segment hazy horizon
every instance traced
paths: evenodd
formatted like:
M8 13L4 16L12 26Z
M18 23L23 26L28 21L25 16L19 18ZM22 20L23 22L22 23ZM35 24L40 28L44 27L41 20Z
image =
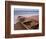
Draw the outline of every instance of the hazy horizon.
M14 25L17 21L17 17L20 16L38 16L39 14L39 10L37 9L29 9L19 8L15 8L14 11Z
M15 8L14 11L14 15L20 15L31 14L39 14L39 10L37 9L31 9L19 8Z

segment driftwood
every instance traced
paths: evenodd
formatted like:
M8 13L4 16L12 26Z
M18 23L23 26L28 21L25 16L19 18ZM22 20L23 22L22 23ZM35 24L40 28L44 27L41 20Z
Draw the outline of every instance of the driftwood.
M28 30L30 29L26 26L26 25L21 22L21 23L23 26L24 27Z
M37 20L33 19L25 19L25 17L19 16L18 19L18 21L15 25L15 29L19 30L20 29L28 29L26 30L33 29L37 29L39 25L39 22Z
M22 22L20 22L23 26L24 27L28 30L30 29L34 26L35 26L32 22L32 25L31 22L34 20L31 21L28 21L29 23L30 22L30 24L30 25L25 25L24 22L26 22L28 22L27 21ZM36 25L38 24L37 22ZM29 26L29 27L28 28L28 26Z

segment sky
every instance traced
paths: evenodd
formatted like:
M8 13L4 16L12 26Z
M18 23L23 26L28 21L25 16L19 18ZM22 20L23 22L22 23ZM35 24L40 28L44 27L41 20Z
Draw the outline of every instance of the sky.
M37 9L31 9L19 8L14 8L14 15L30 15L35 14L39 14L39 10Z
M15 25L17 21L17 17L20 16L34 16L39 15L39 10L37 9L29 9L25 8L27 9L23 8L14 8L14 23Z

